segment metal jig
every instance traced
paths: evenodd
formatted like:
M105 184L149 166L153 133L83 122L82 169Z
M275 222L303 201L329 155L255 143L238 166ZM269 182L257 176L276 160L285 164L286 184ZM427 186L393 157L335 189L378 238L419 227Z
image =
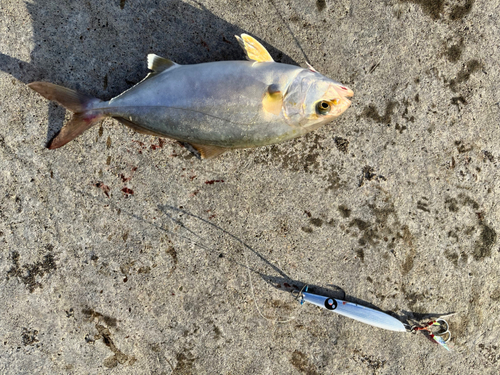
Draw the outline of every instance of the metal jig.
M314 294L308 292L308 286L306 285L299 291L294 291L298 298L300 298L300 303L303 304L307 302L325 309L335 312L339 314L373 326L388 330L400 332L406 332L410 329L399 320L387 314L377 310L346 301Z

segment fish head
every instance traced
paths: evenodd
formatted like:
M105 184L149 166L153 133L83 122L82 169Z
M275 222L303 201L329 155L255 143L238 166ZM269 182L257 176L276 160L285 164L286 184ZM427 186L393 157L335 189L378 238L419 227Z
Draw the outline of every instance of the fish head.
M293 126L298 126L307 129L308 131L313 130L329 122L344 113L351 104L351 101L347 98L353 96L353 91L340 83L332 80L316 72L306 71L299 74L289 88L284 101L284 110L285 116Z

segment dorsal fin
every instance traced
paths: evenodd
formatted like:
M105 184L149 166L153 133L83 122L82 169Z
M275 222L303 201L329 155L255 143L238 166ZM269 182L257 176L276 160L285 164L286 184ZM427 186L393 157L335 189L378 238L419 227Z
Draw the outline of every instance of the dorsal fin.
M148 69L153 71L155 73L160 73L178 65L174 62L168 59L159 56L154 54L148 54L147 58L148 64Z
M309 70L313 72L317 73L317 70L310 64L306 61L306 63L308 67Z
M255 39L249 35L245 34L241 34L241 37L235 36L241 46L245 52L248 60L259 62L272 62L274 61L267 50Z

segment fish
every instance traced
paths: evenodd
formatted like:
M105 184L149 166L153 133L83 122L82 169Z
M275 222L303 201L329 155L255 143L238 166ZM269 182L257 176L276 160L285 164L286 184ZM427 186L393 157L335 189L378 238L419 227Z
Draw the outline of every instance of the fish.
M108 101L104 101L49 82L33 82L27 85L45 98L56 102L72 112L73 116L47 145L48 149L55 149L63 146L109 116L140 133L169 138L177 140L200 157L206 159L213 158L228 150L264 146L287 141L317 129L345 112L352 102L348 98L353 96L353 91L344 85L320 74L309 63L307 68L275 62L267 50L254 38L246 34L236 37L246 55L247 61L223 61L186 65L182 65L154 54L148 54L148 68L151 72L139 83Z

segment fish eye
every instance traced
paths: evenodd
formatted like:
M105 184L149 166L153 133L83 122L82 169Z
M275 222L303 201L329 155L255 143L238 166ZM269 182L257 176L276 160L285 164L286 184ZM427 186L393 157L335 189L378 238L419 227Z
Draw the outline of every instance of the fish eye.
M325 101L321 101L317 104L316 108L318 113L322 115L325 115L329 113L331 109L329 102Z

